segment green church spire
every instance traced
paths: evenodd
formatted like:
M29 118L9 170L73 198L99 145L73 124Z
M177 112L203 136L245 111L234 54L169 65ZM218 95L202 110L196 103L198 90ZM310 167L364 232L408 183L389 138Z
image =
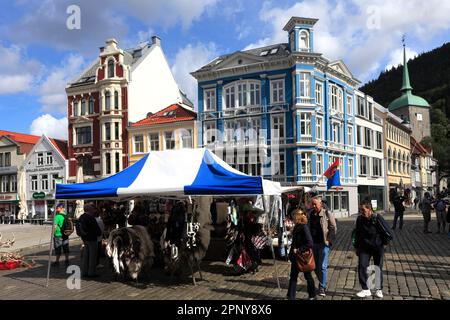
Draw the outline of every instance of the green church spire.
M403 92L413 91L412 90L412 88L410 84L409 73L407 64L406 53L405 43L405 39L403 36L403 50L404 59L403 67L404 65L403 74L403 84L401 90Z

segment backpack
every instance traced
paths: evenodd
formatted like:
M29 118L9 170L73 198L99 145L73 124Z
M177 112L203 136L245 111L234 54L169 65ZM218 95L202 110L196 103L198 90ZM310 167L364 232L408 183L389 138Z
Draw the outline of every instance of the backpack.
M445 211L446 207L445 203L443 203L445 202L441 200L437 202L436 206L436 210L441 212L444 211Z
M78 219L75 224L75 227L76 233L79 237L83 238L87 237L87 233L83 228L80 220Z
M72 218L68 217L63 215L64 218L63 223L60 229L63 236L64 237L68 238L73 232L73 225Z

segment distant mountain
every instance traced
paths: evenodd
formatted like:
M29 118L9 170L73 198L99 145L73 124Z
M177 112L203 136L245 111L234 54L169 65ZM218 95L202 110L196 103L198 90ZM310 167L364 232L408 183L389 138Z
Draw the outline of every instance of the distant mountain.
M433 108L440 108L450 119L450 43L445 43L444 45L431 51L423 53L414 59L409 61L408 65L413 94L417 95L427 100ZM374 98L377 102L386 107L394 100L400 96L400 89L402 85L402 80L403 66L401 65L390 70L382 72L377 79L369 82L359 89Z

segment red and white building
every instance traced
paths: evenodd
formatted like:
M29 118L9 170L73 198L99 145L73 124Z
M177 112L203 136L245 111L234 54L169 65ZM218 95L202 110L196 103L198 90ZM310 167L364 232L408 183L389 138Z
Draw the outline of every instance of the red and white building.
M99 56L88 69L66 87L66 91L68 99L68 122L69 181L76 182L77 168L82 167L84 180L94 180L114 174L128 166L128 138L127 127L130 122L135 122L146 117L149 112L156 112L165 106L175 103L184 103L191 104L179 89L162 50L159 37L154 36L151 43L144 43L133 49L124 50L119 48L115 39L106 40L106 47L101 47Z

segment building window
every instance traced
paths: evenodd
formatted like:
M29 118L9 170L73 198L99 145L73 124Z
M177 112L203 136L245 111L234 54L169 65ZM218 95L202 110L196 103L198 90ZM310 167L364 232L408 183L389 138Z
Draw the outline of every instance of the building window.
M82 127L76 128L76 137L77 145L90 144L91 142L91 127L89 126L87 127Z
M316 157L316 174L319 178L323 173L323 158L322 154L317 154Z
M365 101L363 97L357 96L357 108L358 114L359 116L366 117L365 108Z
M317 117L316 120L316 129L317 139L319 140L323 140L323 119L321 117Z
M284 176L285 174L285 157L284 152L276 152L272 153L272 175L279 175Z
M253 106L259 106L260 104L260 85L261 84L257 83L250 82L249 87L250 85L250 105Z
M52 152L47 152L46 155L46 164L48 165L52 165L53 163L53 159Z
M284 126L285 128L284 121L284 116L282 115L272 116L271 138L274 140L279 139L284 139L285 134L284 133ZM273 145L275 141L272 141L272 143Z
M337 123L333 123L332 126L332 132L333 134L332 141L336 143L340 143L341 139L340 134L340 129L341 125Z
M116 171L115 171L116 173L120 172L120 154L121 153L117 152L115 154L115 167Z
M300 131L301 135L307 136L311 136L312 132L311 131L311 114L309 113L301 113L300 118L300 124L301 126Z
M83 170L83 173L86 175L93 175L93 167L92 158L86 156L81 158L81 162Z
M357 145L360 146L362 145L362 128L361 126L357 126Z
M49 190L49 183L48 174L44 174L46 175L41 175L41 189L44 190Z
M106 141L110 141L111 139L111 123L107 122L106 124L105 122L105 139Z
M352 115L353 113L352 97L348 95L347 96L347 104L346 109L347 107L347 113L348 115Z
M111 154L109 153L105 153L105 160L106 164L105 162L106 168L106 174L111 174Z
M82 115L82 116L86 114L86 102L85 98L82 98L81 103L81 110L80 115Z
M371 149L373 146L373 130L369 129L370 128L365 128L365 147Z
M40 153L36 154L38 155L38 166L43 166L44 164L44 153Z
M144 152L143 135L135 135L134 138L134 152L137 153L142 153Z
M310 74L308 73L303 72L301 73L300 74L300 96L304 98L309 98L310 96Z
M171 150L175 148L175 139L174 135L172 131L168 131L170 132L165 132L165 149L167 150Z
M376 132L376 150L378 151L382 151L382 133L380 132Z
M280 103L284 103L284 80L272 80L271 83L271 100L272 104Z
M354 159L350 158L348 160L348 178L353 178L354 174L354 169L353 160Z
M323 84L319 82L316 82L315 88L316 104L323 106Z
M309 47L309 35L307 31L306 30L302 30L299 35L299 46L302 52L303 51L308 51Z
M91 96L89 99L89 114L93 114L94 112L94 98Z
M331 110L337 111L341 111L342 109L341 103L342 95L342 90L338 87L335 85L330 85L330 89L331 95L330 93L331 99Z
M369 162L369 158L365 156L360 156L360 175L368 175Z
M111 100L110 93L111 92L107 91L105 93L105 109L106 111L110 110L111 104Z
M150 134L149 138L150 142L150 150L153 151L159 151L159 137L158 133L154 133L156 134Z
M209 144L212 143L216 141L216 126L215 122L205 122L205 128L204 126L205 131L204 132L204 136L205 144Z
M110 59L108 62L108 78L113 78L114 76L114 63L113 59Z
M119 108L119 96L118 91L115 91L114 94L114 104L115 110L118 110Z
M5 154L1 153L0 154L0 167L4 167L3 155Z
M73 102L73 116L78 116L78 102L79 101L75 100Z
M416 113L417 119L419 121L423 121L423 117L421 113Z
M181 132L182 144L182 148L191 148L193 147L192 140L192 130L190 129L183 129Z
M31 178L31 191L37 191L38 189L38 176L36 175L32 175Z
M7 167L11 166L11 152L6 152L4 155L5 167Z
M382 162L381 164L381 159L373 158L373 176L377 177L381 177L382 175L381 169Z
M309 153L303 152L305 153L301 153L301 174L304 175L312 175L311 157L311 153Z
M234 84L233 86L226 88L225 89L225 108L235 108L235 89Z
M206 89L208 90L204 90L204 96L205 94L204 103L205 107L204 111L215 111L216 109L216 90L214 89Z
M119 140L120 139L119 134L119 123L117 122L114 123L115 127L115 140Z
M367 104L368 111L367 109L368 118L369 120L373 120L373 103L369 102Z
M52 177L51 190L55 190L56 188L56 181L58 180L59 176L58 174L52 174Z
M17 177L16 175L12 175L10 176L11 192L17 192Z
M353 145L353 126L348 126L348 140L347 144L349 145Z
M6 176L2 176L1 179L2 183L2 187L1 192L6 193L4 192L9 192L9 177L5 175Z

